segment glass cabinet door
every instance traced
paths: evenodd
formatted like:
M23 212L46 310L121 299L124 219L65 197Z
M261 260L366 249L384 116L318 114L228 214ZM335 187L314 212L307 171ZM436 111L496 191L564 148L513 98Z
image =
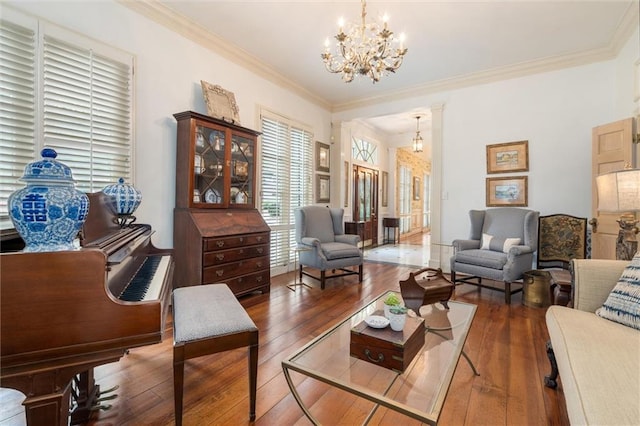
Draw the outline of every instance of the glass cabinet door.
M254 184L255 144L254 140L242 136L234 133L231 138L231 158L230 191L229 198L230 204L245 204L254 205Z
M227 195L224 190L225 162L225 132L200 125L196 125L196 132L194 166L194 186L193 203L216 204L225 204Z

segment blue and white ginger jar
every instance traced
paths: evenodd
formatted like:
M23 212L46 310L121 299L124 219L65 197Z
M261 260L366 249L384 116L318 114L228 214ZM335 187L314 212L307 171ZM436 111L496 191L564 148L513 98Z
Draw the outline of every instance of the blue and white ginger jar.
M55 159L57 155L55 150L47 147L41 151L42 160L30 163L25 168L24 176L19 180L26 182L26 187L11 194L8 200L8 208L10 217L16 229L24 241L26 246L23 251L30 252L73 250L79 248L73 243L86 219L89 207L89 201L87 195L76 189L70 168Z
M125 184L124 178L119 178L118 184L107 185L102 191L106 194L114 197L116 201L116 210L118 215L129 215L133 214L140 204L142 199L142 195L140 191L136 189L133 185Z

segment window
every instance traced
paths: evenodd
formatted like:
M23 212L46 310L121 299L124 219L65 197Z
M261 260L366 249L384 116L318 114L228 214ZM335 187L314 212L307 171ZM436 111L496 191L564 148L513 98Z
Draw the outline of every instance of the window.
M354 160L360 160L370 164L377 165L377 146L374 144L363 139L359 139L354 137L352 139L352 156Z
M294 252L289 249L295 245L295 227L294 210L298 208L312 203L313 149L313 133L301 124L262 110L261 117L262 140L261 145L261 187L260 210L266 222L271 228L271 268L283 267L294 261Z
M2 126L0 133L0 228L12 227L7 210L7 201L10 194L25 185L18 181L28 163L40 159L39 153L44 146L52 147L57 151L59 160L71 168L78 190L94 193L122 177L129 182L132 177L132 84L133 56L105 46L49 24L12 12L0 22L0 114Z
M426 173L423 176L423 183L424 181L423 188L423 227L430 227L430 175Z

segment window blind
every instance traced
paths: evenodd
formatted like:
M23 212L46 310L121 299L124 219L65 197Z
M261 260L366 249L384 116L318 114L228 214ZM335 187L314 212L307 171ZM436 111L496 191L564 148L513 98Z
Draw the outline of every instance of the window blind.
M56 38L45 36L44 45L43 129L45 145L55 148L74 173L78 189L89 192L97 191L123 177L127 181L131 181L131 137L130 66L99 55L91 49L77 47Z
M290 249L295 243L295 228L294 209L312 203L312 145L313 135L309 130L290 120L262 112L261 117L262 142L261 147L261 187L260 210L266 222L271 228L271 268L286 266L292 262L294 254Z
M36 34L34 30L16 25L0 19L0 182L0 223L4 229L12 226L8 216L7 201L10 194L25 185L17 180L23 175L24 167L34 159L35 119L36 80L35 72L36 62Z
M8 228L12 226L8 216L7 201L10 194L25 185L19 180L27 163L40 159L39 152L46 145L58 151L58 159L71 168L78 189L87 192L95 192L123 177L127 182L132 182L133 147L132 136L133 56L49 24L45 24L13 12L10 19L0 20L0 170L0 228Z

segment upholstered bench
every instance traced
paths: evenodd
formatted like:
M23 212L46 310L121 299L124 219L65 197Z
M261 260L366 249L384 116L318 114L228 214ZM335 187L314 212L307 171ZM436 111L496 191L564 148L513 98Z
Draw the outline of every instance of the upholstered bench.
M250 421L255 420L258 349L258 330L254 323L226 284L210 284L178 288L173 293L173 315L174 345L173 358L174 382L175 424L180 426L182 422L183 389L184 383L184 362L189 359L247 346L249 347L249 413Z

